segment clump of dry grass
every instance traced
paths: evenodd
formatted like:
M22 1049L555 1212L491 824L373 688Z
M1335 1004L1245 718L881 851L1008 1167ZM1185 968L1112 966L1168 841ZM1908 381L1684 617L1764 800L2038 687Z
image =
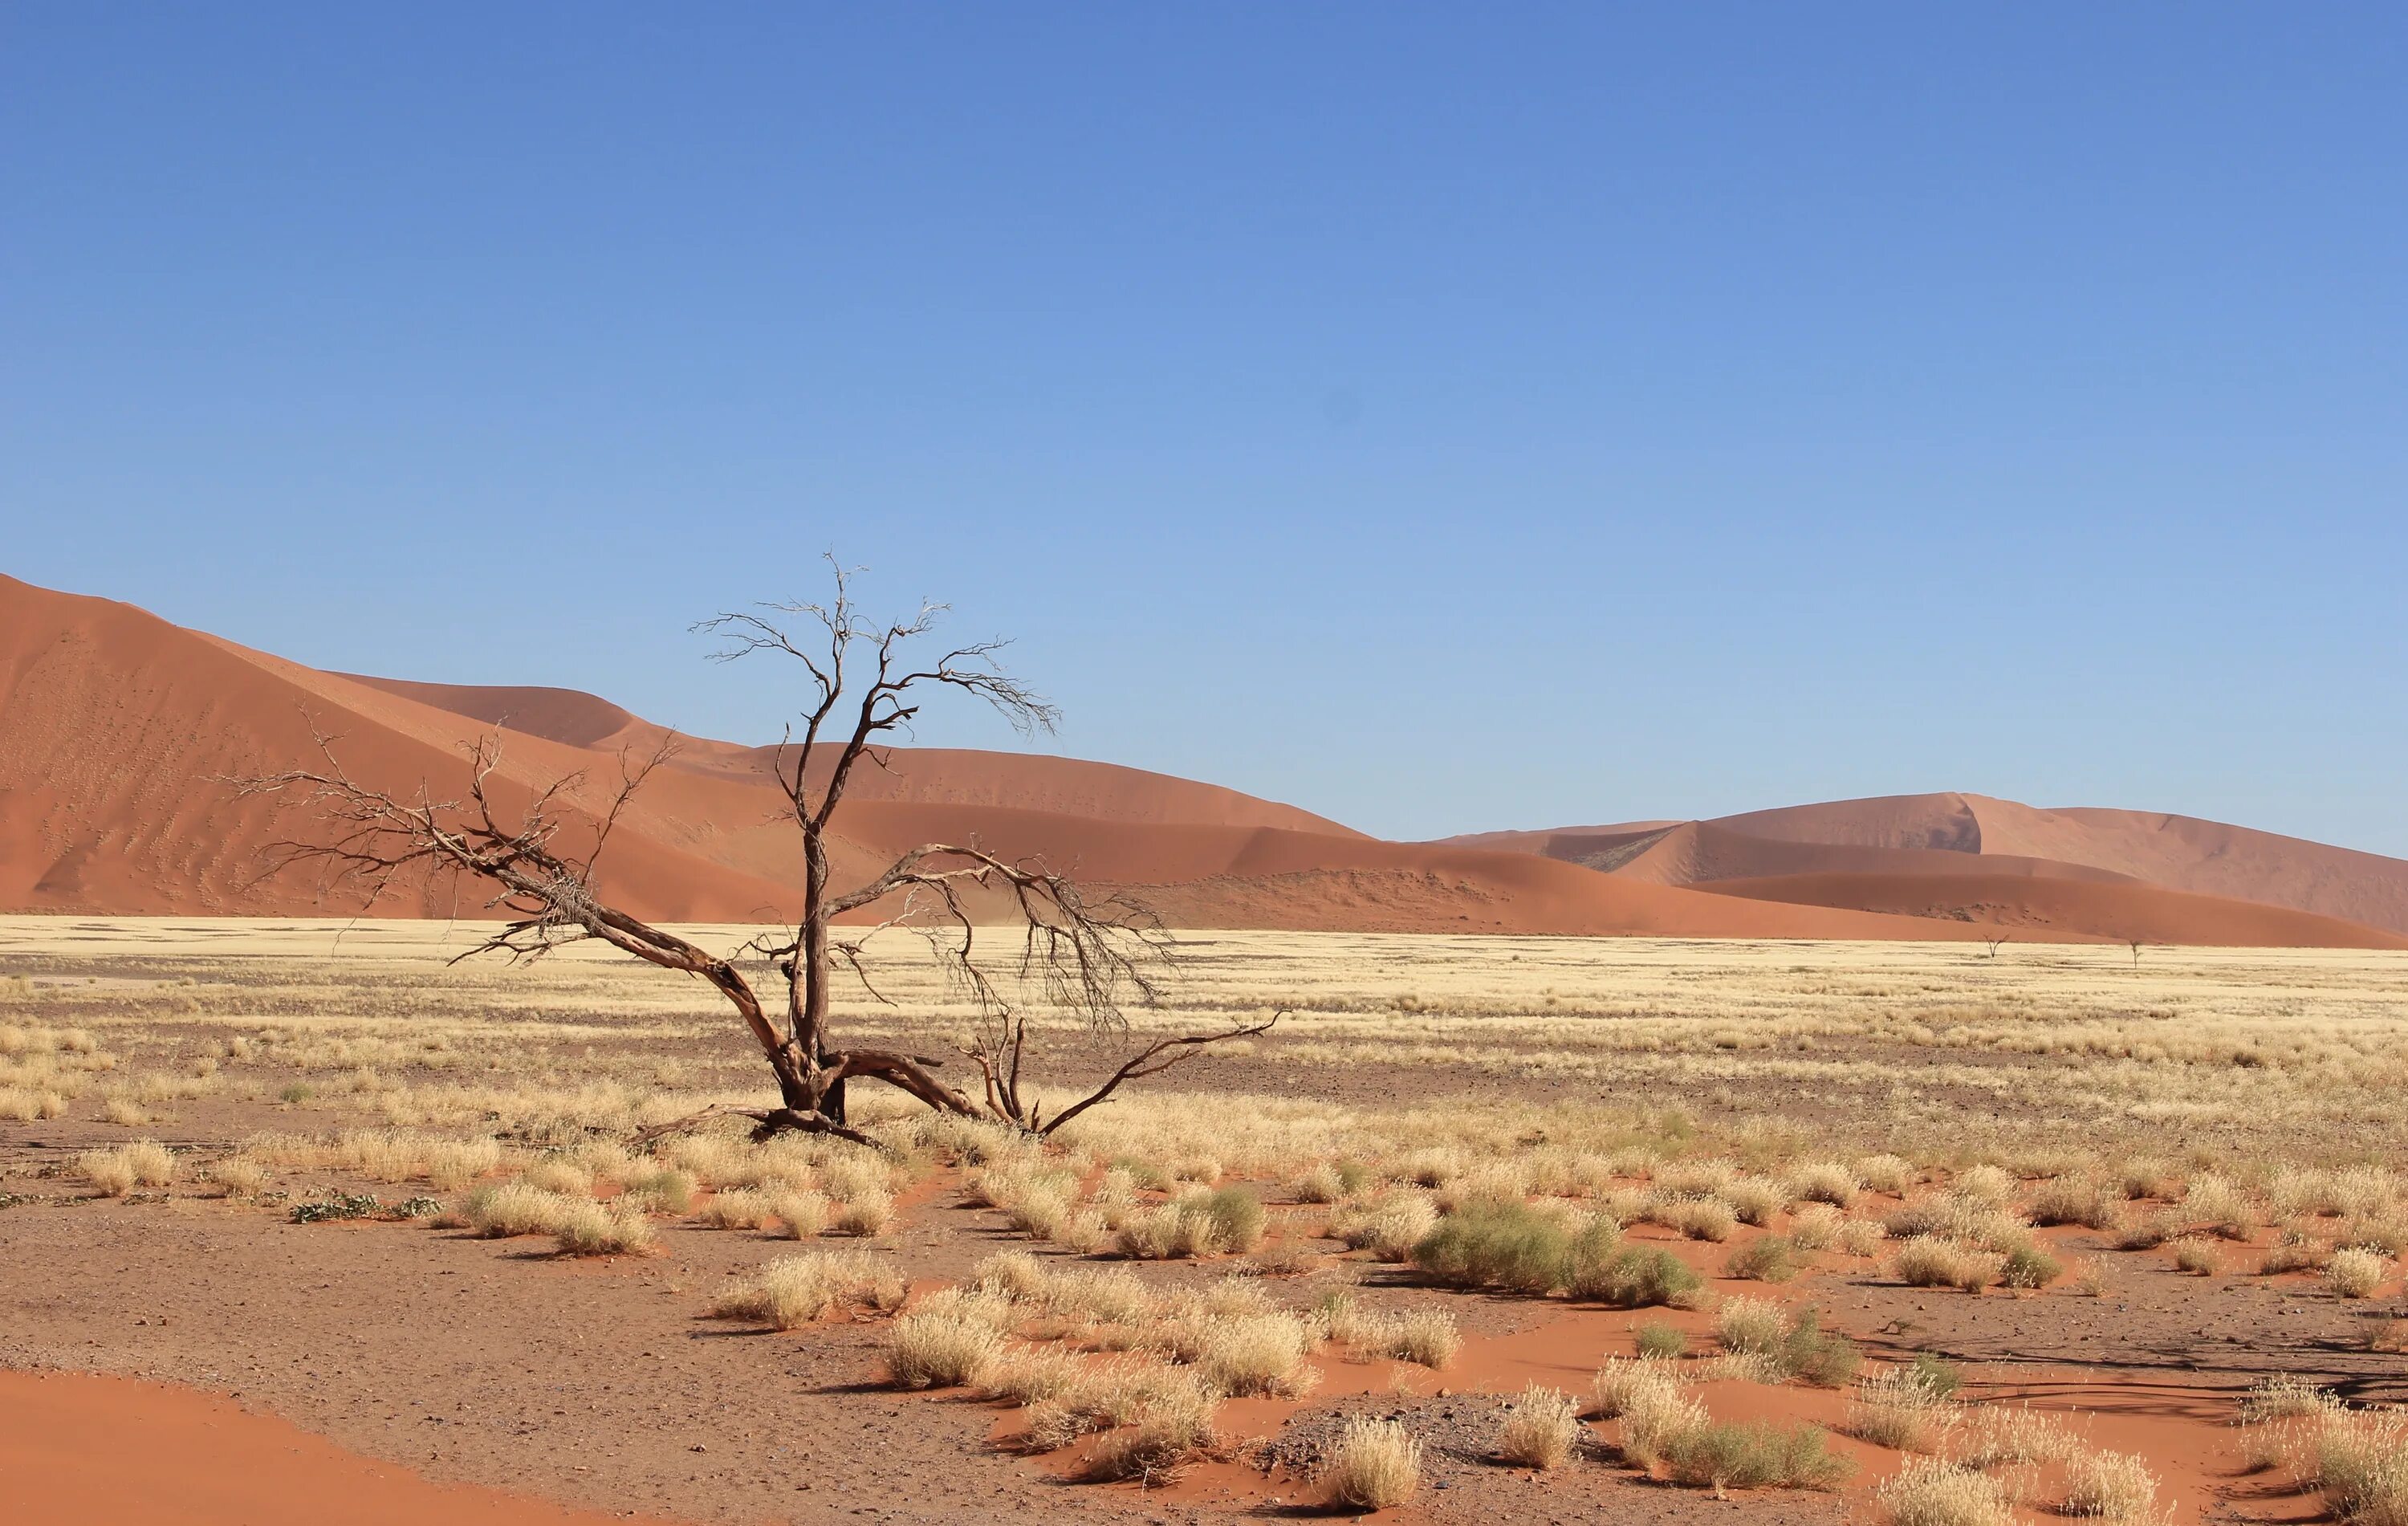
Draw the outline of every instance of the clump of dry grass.
M981 1384L1004 1351L1004 1332L1013 1317L1010 1301L984 1291L947 1288L932 1294L891 1323L883 1352L889 1382L899 1388L919 1389Z
M1777 1304L1756 1299L1733 1298L1723 1303L1715 1312L1714 1324L1716 1338L1727 1350L1760 1355L1779 1348L1789 1324L1784 1311Z
M1913 1366L1893 1365L1872 1372L1856 1385L1845 1412L1842 1429L1859 1439L1898 1450L1931 1454L1939 1452L1962 1416L1956 1403L1926 1373Z
M1059 1316L1092 1325L1131 1326L1154 1315L1156 1301L1142 1280L1123 1267L1083 1268L1058 1275L1050 1282L1046 1295L1047 1309Z
M1422 1445L1398 1421L1358 1417L1347 1425L1318 1479L1332 1504L1360 1510L1381 1510L1402 1504L1414 1494L1420 1480Z
M1410 1361L1436 1370L1448 1366L1460 1348L1462 1335L1454 1314L1442 1309L1418 1309L1394 1315L1363 1308L1351 1290L1341 1289L1326 1296L1314 1311L1323 1334L1366 1358Z
M165 1188L174 1182L178 1165L172 1153L157 1141L144 1140L108 1150L88 1151L77 1157L78 1171L103 1197L122 1197L137 1187Z
M1769 1302L1734 1298L1724 1303L1716 1312L1715 1335L1727 1355L1723 1367L1731 1375L1747 1380L1778 1383L1796 1376L1818 1387L1842 1387L1855 1375L1860 1360L1855 1346L1843 1336L1823 1330L1816 1311L1809 1307L1792 1312Z
M1578 1406L1570 1397L1555 1389L1532 1383L1510 1405L1497 1443L1497 1455L1507 1463L1543 1470L1557 1468L1570 1458L1582 1435Z
M2316 1422L2312 1460L2314 1480L2328 1507L2351 1526L2400 1526L2408 1521L2408 1414L2396 1411L2380 1414L2330 1414Z
M1142 1260L1186 1259L1212 1255L1225 1248L1211 1216L1184 1202L1162 1204L1132 1215L1118 1227L1115 1243L1121 1255Z
M2127 1453L2081 1450L2066 1460L2067 1494L2065 1507L2068 1514L2118 1522L2153 1520L2157 1514L2157 1479L2143 1459Z
M994 1253L973 1265L969 1286L993 1296L1033 1308L1043 1308L1055 1278L1037 1257L1024 1250Z
M1972 1468L1933 1458L1909 1458L1897 1476L1876 1487L1875 1497L1895 1526L2010 1526L2014 1517L2006 1488L1998 1480Z
M520 1180L530 1188L565 1196L589 1196L595 1186L594 1173L580 1163L564 1156L545 1156L532 1163L522 1173Z
M1795 1166L1789 1175L1791 1192L1801 1202L1823 1203L1841 1210L1850 1207L1864 1189L1865 1185L1856 1170L1837 1161L1813 1161Z
M552 1231L563 1253L580 1256L631 1254L651 1249L657 1239L652 1223L638 1209L619 1202L598 1202L592 1200L562 1199L565 1206Z
M704 1225L718 1229L759 1230L776 1216L771 1194L756 1188L730 1188L717 1191L702 1204L696 1216Z
M504 1238L530 1234L558 1233L566 1224L572 1206L592 1202L539 1188L521 1179L508 1182L482 1185L470 1192L458 1213L463 1221L479 1234L490 1238Z
M1799 1248L1795 1241L1784 1235L1768 1233L1757 1237L1729 1253L1725 1259L1725 1275L1736 1278L1773 1283L1784 1282L1795 1276L1800 1269Z
M1681 1439L1703 1429L1710 1421L1702 1404L1690 1394L1673 1362L1609 1359L1599 1368L1595 1379L1594 1404L1602 1417L1620 1420L1622 1430L1619 1449L1627 1461L1650 1471L1663 1461Z
M767 1204L768 1212L777 1226L776 1233L787 1239L809 1239L820 1233L828 1224L830 1206L824 1195L812 1190L789 1188L771 1191Z
M835 1233L864 1237L875 1236L883 1232L893 1221L895 1207L892 1196L882 1188L860 1189L837 1204L825 1227ZM788 1194L781 1198L781 1202L802 1201L803 1194Z
M691 1207L699 1182L693 1174L679 1168L656 1166L634 1171L624 1175L624 1188L620 1200L649 1213L683 1214Z
M1005 1349L985 1366L976 1383L982 1395L992 1399L1001 1399L1024 1406L1059 1396L1078 1383L1086 1364L1076 1352L1051 1346Z
M1310 1385L1313 1375L1306 1359L1312 1340L1303 1320L1286 1313L1262 1312L1204 1318L1201 1322L1195 1364L1199 1375L1215 1391L1236 1396L1297 1393Z
M1799 1251L1811 1252L1829 1248L1839 1237L1846 1221L1841 1211L1826 1202L1811 1201L1803 1203L1794 1212L1786 1238Z
M1409 1260L1413 1246L1428 1235L1440 1217L1436 1205L1426 1197L1406 1191L1380 1195L1358 1204L1344 1205L1331 1218L1326 1233L1354 1248L1370 1250L1380 1260L1395 1263Z
M2004 1465L2026 1465L2058 1461L2071 1456L2079 1443L2061 1418L2017 1405L1996 1404L1972 1407L1967 1412L1963 1442L1956 1459L1969 1467L1985 1468Z
M497 1141L488 1138L469 1140L444 1140L428 1147L424 1158L425 1174L430 1185L439 1191L460 1191L500 1166L504 1151Z
M2170 1243L2166 1248L2172 1250L2175 1267L2185 1273L2197 1275L2214 1275L2220 1270L2220 1257L2212 1242L2196 1236L2185 1236Z
M254 1197L265 1188L271 1177L265 1166L245 1155L236 1154L210 1163L206 1169L206 1176L228 1197Z
M1918 1234L1906 1241L1894 1257L1893 1271L1902 1281L1912 1286L1950 1287L1976 1294L1999 1281L2007 1264L2007 1257L1928 1234Z
M2387 1265L2382 1257L2367 1248L2350 1247L2335 1251L2323 1271L2324 1280L2339 1297L2352 1300L2370 1298L2379 1289L2387 1274Z
M1880 1255L1888 1239L1887 1232L1883 1225L1870 1219L1845 1219L1838 1226L1832 1245L1842 1254L1861 1258L1869 1258Z
M50 1087L9 1085L0 1087L0 1121L35 1121L57 1118L65 1112L69 1100L63 1092Z
M1059 1380L1040 1385L1053 1389L1029 1404L1027 1446L1033 1451L1054 1450L1093 1432L1109 1431L1087 1464L1089 1477L1149 1476L1171 1471L1211 1441L1213 1396L1196 1375L1146 1362L1123 1361L1077 1363L1057 1373Z
M852 1304L889 1310L902 1304L906 1289L903 1280L885 1261L867 1251L849 1250L785 1256L769 1262L757 1274L724 1289L712 1302L708 1312L715 1317L761 1321L783 1331L814 1321L839 1307Z
M1720 1198L1679 1197L1655 1203L1646 1210L1647 1219L1693 1239L1718 1243L1727 1239L1739 1223L1739 1215Z
M2178 1220L2186 1225L2205 1228L2213 1233L2225 1238L2239 1240L2247 1238L2256 1216L2246 1194L2226 1177L2210 1172L2194 1179L2173 1212Z
M2083 1174L2057 1176L2041 1184L2027 1206L2028 1216L2036 1225L2075 1224L2102 1231L2114 1226L2121 1220L2123 1197L2117 1186L2099 1176Z

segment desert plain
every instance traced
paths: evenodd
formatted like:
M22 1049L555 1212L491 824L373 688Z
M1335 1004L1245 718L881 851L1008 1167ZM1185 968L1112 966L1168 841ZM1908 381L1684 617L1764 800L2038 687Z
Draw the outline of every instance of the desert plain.
M1181 930L1161 1006L1130 1012L1136 1039L1279 1013L1278 1026L1117 1095L1043 1143L864 1090L853 1116L881 1147L792 1133L756 1145L738 1117L647 1130L761 1092L760 1052L700 982L580 944L529 964L452 962L483 929L452 921L38 915L0 920L0 1254L10 1316L0 1329L0 1480L44 1520L68 1506L161 1519L763 1521L1269 1519L1383 1506L1394 1519L2027 1521L2402 1519L2408 1228L2408 953L2373 950ZM866 987L838 1004L847 1033L942 1058L975 1013L907 932L870 937ZM1050 1086L1093 1081L1124 1050L1028 994ZM681 928L702 945L734 949L752 928ZM126 1467L129 1432L178 1467Z

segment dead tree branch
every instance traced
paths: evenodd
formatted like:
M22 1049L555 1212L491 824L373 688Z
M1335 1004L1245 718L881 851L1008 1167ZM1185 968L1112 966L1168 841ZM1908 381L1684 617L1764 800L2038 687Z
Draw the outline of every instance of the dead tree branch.
M850 891L831 885L830 827L862 760L888 769L892 738L908 733L927 695L945 690L983 700L1025 736L1053 731L1059 711L1000 667L998 640L953 647L931 662L912 663L906 651L934 629L944 606L925 603L912 618L882 625L864 619L850 594L851 572L830 558L836 593L828 603L789 602L718 615L695 628L720 640L717 659L774 655L798 663L806 675L798 740L791 727L768 767L804 850L800 912L787 934L752 940L724 957L609 903L597 885L595 867L649 777L676 756L674 737L647 756L622 755L616 789L595 802L580 773L535 786L506 784L498 734L469 745L465 795L394 794L353 779L337 758L334 740L312 728L323 765L229 781L237 795L293 797L327 826L319 838L280 843L275 870L314 864L325 878L321 889L353 888L374 907L418 877L477 883L504 927L461 956L536 959L568 943L597 939L632 957L707 981L730 1004L767 1060L781 1090L777 1107L715 1109L646 1131L647 1140L725 1113L752 1118L759 1137L792 1129L871 1143L845 1120L848 1081L880 1080L939 1110L1048 1135L1132 1081L1167 1071L1209 1045L1265 1032L1279 1019L1159 1041L1140 1050L1095 1091L1047 1121L1022 1092L1032 1036L1024 992L1100 1034L1126 1033L1125 1004L1155 1002L1172 942L1147 910L1112 896L1091 901L1072 880L1037 860L1008 860L975 844L921 843ZM936 1076L939 1061L896 1050L839 1045L831 1026L836 961L879 1002L895 1005L872 981L865 946L880 929L916 932L977 1014L966 1052L980 1065L984 1095L976 1101ZM738 965L745 957L767 960L786 987L776 1012ZM1017 933L1001 972L982 961L996 913ZM856 937L834 938L836 920L885 911L884 919ZM496 798L524 794L524 803L507 810Z

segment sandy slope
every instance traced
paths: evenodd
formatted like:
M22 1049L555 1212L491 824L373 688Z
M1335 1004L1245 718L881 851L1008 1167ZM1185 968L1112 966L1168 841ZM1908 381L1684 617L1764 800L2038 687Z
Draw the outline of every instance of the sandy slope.
M2107 812L2044 812L1971 796L1906 797L1760 813L1713 823L1643 823L1437 843L1381 842L1307 812L1193 781L1069 758L938 749L900 749L890 770L864 770L838 821L838 875L859 880L919 842L969 842L1138 891L1178 925L1346 930L1651 933L1675 936L1954 938L1972 935L1957 906L2000 900L1997 919L2068 936L2212 943L2366 942L2348 920L2408 931L2408 864L2183 818ZM328 673L170 625L130 606L0 583L0 911L283 914L352 908L304 872L266 876L278 842L329 835L303 804L233 795L227 778L322 763L319 732L355 778L399 796L458 794L464 747L491 731L504 743L493 791L506 811L561 778L587 832L630 756L650 756L667 733L606 699L561 689L438 684ZM640 914L681 920L774 920L790 909L801 867L766 749L692 739L653 776L615 836L601 876L604 891ZM2320 918L2258 917L2188 902L2118 899L2142 883L2316 912ZM481 906L451 885L411 885L383 909L406 914L475 914ZM1970 872L1985 883L1928 893L1859 882ZM2068 880L2108 887L2079 897L2028 887ZM2027 881L2021 901L1988 882Z
M1460 840L1575 863L1621 878L1793 902L1959 918L1970 906L1988 907L1976 919L2071 933L2193 943L2383 946L2408 930L2408 862L2189 817L2110 810L2043 810L1986 797L1944 793L1837 801L1751 813L1706 821L1486 834Z
M2058 941L2074 932L2164 943L2267 947L2408 947L2408 936L2299 911L2129 883L2110 883L2033 874L1823 872L1708 882L1699 888L1734 897L1953 919L2016 932L2028 941Z
M503 760L492 788L506 811L553 779L582 775L566 799L598 812L619 777L622 746L648 747L660 731L605 700L565 691L420 684L330 674L173 626L129 606L0 583L0 909L51 912L298 914L325 906L309 875L262 876L278 842L328 835L300 804L232 797L225 778L321 762L313 730L326 734L353 777L398 795L457 794L463 745L502 723ZM1147 887L1174 920L1194 925L1824 937L1964 936L1964 929L1842 910L1749 901L1602 877L1578 866L1519 854L1377 842L1301 811L1193 782L1066 758L904 749L892 775L870 774L839 818L838 876L864 879L895 852L922 842L971 841L1011 857L1039 855L1093 881ZM754 920L783 915L800 874L798 857L759 750L704 741L655 773L613 838L601 880L606 892L640 914L683 920ZM411 886L388 913L445 915L479 910L448 886Z

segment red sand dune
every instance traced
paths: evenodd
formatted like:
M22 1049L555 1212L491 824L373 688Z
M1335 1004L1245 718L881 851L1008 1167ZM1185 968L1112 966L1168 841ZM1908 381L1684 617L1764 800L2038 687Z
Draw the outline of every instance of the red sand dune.
M2115 939L2218 944L2400 947L2408 929L2408 862L2187 817L2109 810L2042 810L1985 797L1934 793L1776 809L1698 822L1487 834L1463 839L1578 864L1622 878L1749 898L1985 922Z
M1304 811L1193 781L1058 756L898 748L893 771L864 771L838 820L838 874L864 879L899 850L925 842L970 842L1139 893L1176 925L1321 929L1825 938L1967 938L1975 930L1956 916L1894 915L1896 898L1829 887L1829 902L1799 892L1817 874L1926 874L1963 868L2036 882L2232 878L2237 861L2249 883L2380 909L2381 865L2400 871L2398 926L2408 929L2408 864L2201 823L2114 813L2045 813L1956 795L1812 807L1704 825L1651 823L1438 843L1382 842ZM297 800L234 798L224 779L320 762L312 728L332 736L344 768L395 795L458 793L464 745L491 731L504 743L494 793L507 810L555 778L583 776L567 799L597 812L617 782L623 750L648 754L667 733L607 700L570 690L425 684L327 673L165 623L128 605L47 591L0 577L0 911L287 914L355 909L302 872L265 876L276 842L327 835ZM641 915L680 920L777 919L791 907L801 867L768 772L771 750L689 739L622 821L601 875L604 891ZM2206 914L2188 929L2153 901L2152 942L2395 943L2331 921ZM2098 902L2037 904L2028 924L2069 937L2121 938L2125 919L2112 895ZM422 885L380 908L389 914L475 915L483 908L473 893ZM1779 894L1710 894L1768 878L1784 883ZM2335 862L2358 875L2338 893Z
M617 746L650 744L660 731L603 700L565 691L418 684L330 674L174 626L129 606L0 582L0 910L48 912L295 914L323 908L316 881L299 872L262 878L274 842L325 835L298 802L233 798L222 779L318 761L312 727L328 734L352 776L396 794L457 792L463 744L506 721L494 795L507 810L551 779L584 772L570 800L597 811L618 778ZM1372 841L1311 813L1197 783L1099 764L1026 756L900 749L895 776L868 775L839 818L838 874L865 878L897 850L927 841L969 841L1010 856L1039 855L1093 881L1143 887L1180 924L1301 928L1822 937L1964 936L1963 929L1843 910L1758 903L1616 880L1532 856ZM775 918L789 907L801 866L760 750L700 741L653 777L617 831L601 877L606 891L641 915L691 920ZM423 889L383 909L393 914L474 914L478 902Z
M2030 941L2061 941L2067 933L2085 933L2162 943L2316 947L2408 947L2408 938L2314 914L2133 884L1989 872L1949 874L1824 872L1710 882L1698 888L1741 898L1948 919L2027 933Z

